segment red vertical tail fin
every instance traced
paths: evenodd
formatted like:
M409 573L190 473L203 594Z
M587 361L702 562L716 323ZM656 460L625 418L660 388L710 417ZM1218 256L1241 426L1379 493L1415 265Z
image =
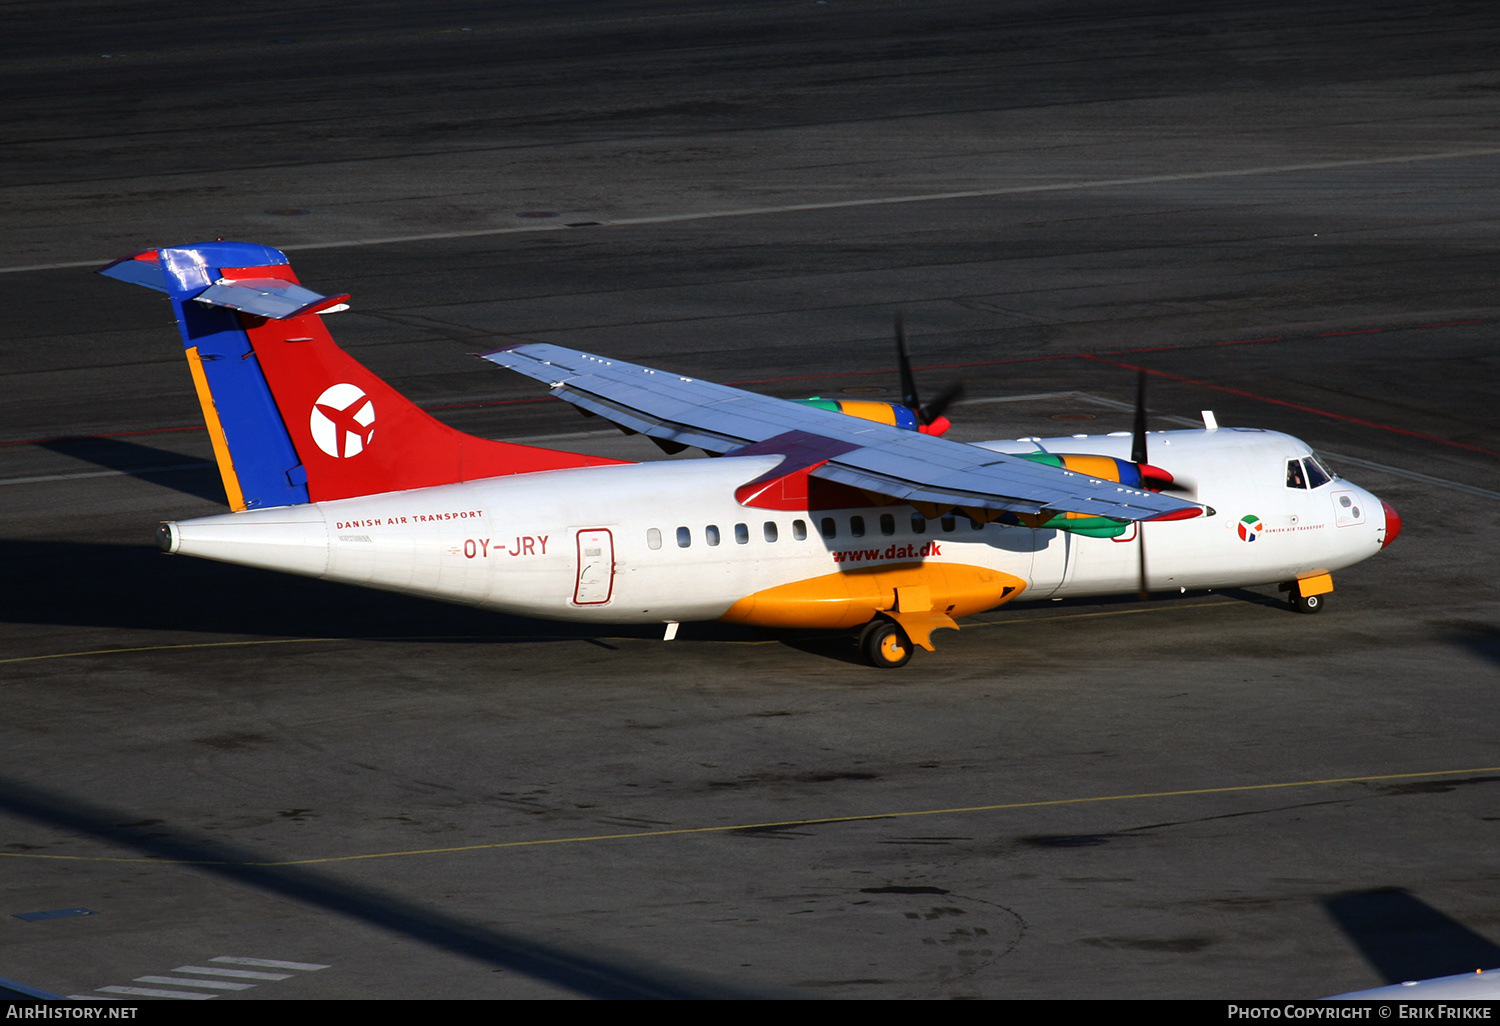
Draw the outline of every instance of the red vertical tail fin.
M172 297L232 507L246 508L335 499L513 474L611 464L619 461L480 438L451 428L426 413L339 347L327 331L321 316L339 308L347 296L323 297L300 286L284 254L268 247L236 242L215 242L151 251L109 266L101 273L166 292Z

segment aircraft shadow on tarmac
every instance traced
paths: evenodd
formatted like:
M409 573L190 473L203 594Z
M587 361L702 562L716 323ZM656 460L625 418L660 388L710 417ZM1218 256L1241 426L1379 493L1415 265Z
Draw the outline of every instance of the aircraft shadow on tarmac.
M214 463L170 451L119 439L95 437L77 437L52 439L36 443L37 447L110 470L133 476L149 477L151 481L191 496L219 504L227 504L221 478Z
M1444 977L1500 967L1500 947L1418 899L1402 888L1387 888L1340 895L1324 900L1324 908L1387 984Z
M393 641L510 644L582 640L609 649L608 639L660 640L663 628L656 624L606 625L537 620L415 597L197 559L167 556L153 546L0 539L0 565L6 566L8 587L0 590L0 622L277 637L377 639ZM679 637L699 641L779 640L815 654L861 662L848 634L763 631L738 625L707 622L687 626Z
M201 560L167 556L153 546L50 541L0 540L0 560L7 569L8 587L0 590L0 622L291 637L330 637L511 642L547 641L561 638L660 637L661 628L651 625L614 627L533 620L385 592ZM746 633L725 624L726 632Z
M660 639L662 628L655 624L605 625L536 620L419 598L198 559L168 556L149 545L0 539L0 561L7 569L9 587L0 590L0 622L277 637L379 638L393 641L491 643L540 643L572 639L609 647L606 638ZM700 641L773 640L810 655L864 666L851 632L773 631L710 622L690 625L679 637ZM1047 603L1047 612L1137 603L1133 595ZM1285 608L1284 600L1233 588L1219 594L1248 603ZM1155 597L1160 603L1201 600L1201 595Z
M5 565L10 586L0 590L0 622L276 637L359 638L422 642L444 641L504 644L580 640L611 649L606 638L660 639L662 628L655 624L605 625L536 620L425 599L204 560L167 556L151 545L0 539L0 565ZM678 637L699 641L774 641L811 656L864 666L852 632L769 630L710 622L688 625ZM1139 603L1133 595L1046 603L1047 614ZM1215 593L1250 604L1285 609L1285 600L1241 589ZM1172 595L1153 596L1153 602L1201 601L1202 594Z
M1451 623L1454 628L1449 640L1456 646L1467 650L1472 654L1496 664L1500 664L1500 628L1493 625L1475 622Z
M209 873L391 932L430 947L526 975L585 996L604 998L739 998L780 995L759 994L626 958L541 943L493 926L478 924L301 866L276 865L267 854L164 831L158 821L150 834L117 824L140 819L134 812L91 805L17 780L0 778L0 810L139 852L153 860L194 863L190 870Z

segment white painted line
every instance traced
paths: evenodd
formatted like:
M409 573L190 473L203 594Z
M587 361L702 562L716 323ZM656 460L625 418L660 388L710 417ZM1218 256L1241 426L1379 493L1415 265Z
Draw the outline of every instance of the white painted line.
M836 201L829 201L617 219L597 221L598 227L666 224L690 221L875 206L1106 188L1339 169L1500 155L1500 147L1383 157L1313 162L1244 168L992 188ZM348 248L540 232L573 230L565 223L548 223L312 243L281 247L288 252L323 249ZM89 260L0 267L0 274L45 270L104 266L117 256Z
M185 973L233 978L238 979L250 979L272 981L277 981L292 978L289 974L280 974L197 966L180 966L170 970L175 973Z
M1494 500L1500 500L1500 492L1356 457L1351 456L1320 448L1317 452L1337 463L1349 464L1392 476ZM1134 412L1133 404L1103 398L1079 392L1074 394L1078 397L1109 408ZM1168 415L1152 414L1158 420L1164 420L1191 428L1202 428L1202 420Z
M0 479L0 486L4 486L117 476L137 476L147 474L200 469L216 466L211 462L194 462L190 463L138 468L127 470L109 470Z
M97 987L98 992L151 997L171 998L187 1000L203 1000L214 999L220 995L209 993L202 993L119 986Z
M1328 457L1337 464L1350 464L1381 473L1418 482L1429 485L1462 492L1493 500L1500 500L1500 492L1462 483L1359 458L1319 449L1319 454Z
M1084 393L1073 391L1064 391L983 398L959 400L954 403L955 406L966 406L1044 400L1066 398L1091 398Z
M248 965L269 968L278 968L302 971L315 971L329 968L329 965L233 956L220 956L209 960L214 962L243 965ZM275 977L281 979L287 977Z
M529 443L551 441L559 441L577 438L611 436L626 437L617 429L605 429L603 430L595 430L548 434L513 437L504 440L519 443Z
M159 984L172 984L209 989L237 991L251 989L257 985L213 980L199 980L162 976L144 976L135 978L135 982Z

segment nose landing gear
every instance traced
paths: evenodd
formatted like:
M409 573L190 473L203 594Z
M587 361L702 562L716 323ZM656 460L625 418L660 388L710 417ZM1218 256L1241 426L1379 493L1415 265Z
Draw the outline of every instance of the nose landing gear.
M1304 614L1314 614L1320 612L1325 603L1325 596L1333 591L1331 575L1323 574L1312 577L1285 582L1279 586L1281 590L1289 592L1288 598L1289 604L1294 611Z
M1314 614L1320 611L1323 605L1323 595L1317 595L1303 596L1294 594L1289 597L1289 603L1294 611L1305 614Z

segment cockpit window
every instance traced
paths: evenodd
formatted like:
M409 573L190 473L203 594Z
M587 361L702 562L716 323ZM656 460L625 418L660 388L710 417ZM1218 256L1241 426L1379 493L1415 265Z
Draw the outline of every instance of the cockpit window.
M1308 483L1309 488L1318 488L1332 480L1332 475L1322 466L1316 458L1309 456L1305 461Z
M1287 461L1286 472L1286 488L1306 489L1307 485L1301 461L1294 459Z

